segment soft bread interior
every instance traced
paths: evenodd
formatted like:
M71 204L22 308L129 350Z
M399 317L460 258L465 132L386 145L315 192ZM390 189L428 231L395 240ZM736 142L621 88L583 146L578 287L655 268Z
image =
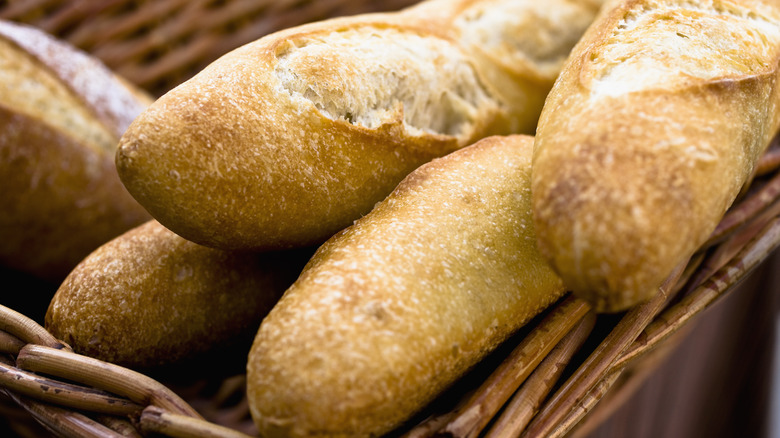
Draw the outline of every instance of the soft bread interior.
M720 78L759 74L774 67L761 60L771 59L772 49L780 44L780 30L774 22L734 3L723 1L690 1L683 5L673 7L653 1L640 2L621 19L619 26L599 51L591 52L589 68L596 72L593 76L595 94L616 95L649 89L682 86L692 80L715 80ZM642 44L652 36L656 44Z
M49 124L59 131L63 132L92 146L113 152L116 146L117 138L92 115L82 101L49 70L28 54L7 40L0 38L0 103L15 112L30 116Z
M371 128L402 119L409 132L414 135L428 133L465 138L469 137L477 118L486 111L495 111L499 105L479 80L476 72L463 53L449 41L390 28L376 28L367 26L318 35L309 35L291 40L278 52L275 73L284 89L295 98L309 100L328 118Z
M545 77L555 77L573 47L592 20L596 6L564 0L553 0L542 2L535 0L520 0L509 2L502 0L480 1L460 15L454 23L459 35L461 44L465 47L475 47L486 53L492 54L494 60L512 69L523 66ZM554 8L560 12L556 14L549 13Z

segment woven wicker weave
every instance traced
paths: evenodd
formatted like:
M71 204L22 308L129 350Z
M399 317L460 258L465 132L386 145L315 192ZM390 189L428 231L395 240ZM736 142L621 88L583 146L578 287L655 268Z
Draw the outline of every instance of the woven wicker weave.
M383 1L357 0L231 0L9 0L0 2L0 18L32 24L98 57L116 72L155 95L159 95L188 78L227 51L279 29L329 17L369 12L395 10L411 4L416 0L387 0Z
M584 302L568 297L530 324L438 402L397 433L415 438L443 432L456 437L510 437L526 432L532 436L563 436L585 423L587 431L610 411L609 402L618 403L676 344L676 340L693 319L722 297L780 245L780 147L775 146L766 154L750 190L734 206L711 239L693 259L666 281L664 295L623 315L593 316ZM0 416L18 436L41 436L46 429L59 436L113 436L119 430L125 437L157 433L167 436L243 436L256 434L244 396L244 376L219 374L157 379L74 354L27 316L0 305L0 352L8 354L0 363L0 406ZM101 58L109 67L157 96L191 76L226 51L278 29L332 16L400 8L415 0L376 1L162 0L22 0L0 2L0 17L33 24ZM600 415L588 416L600 400ZM480 415L468 415L477 408Z

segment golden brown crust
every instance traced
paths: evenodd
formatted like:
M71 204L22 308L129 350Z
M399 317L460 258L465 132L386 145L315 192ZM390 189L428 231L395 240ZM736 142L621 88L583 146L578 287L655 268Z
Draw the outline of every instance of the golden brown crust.
M639 0L608 5L577 47L545 104L537 133L533 174L534 210L540 249L571 288L603 311L618 311L653 296L661 282L677 264L684 262L706 239L752 173L755 162L778 127L776 82L780 55L780 12L772 5L753 1L717 2Z
M429 18L410 11L335 19L277 32L226 55L189 81L162 97L134 122L122 140L116 157L120 175L127 188L161 223L192 241L219 248L270 249L319 243L365 213L392 190L405 175L423 163L467 145L487 135L508 132L535 124L541 102L536 88L521 81L490 83L490 77L508 77L506 73L487 75L478 60L456 42L454 33L441 23L449 23L466 2L438 3L446 11ZM522 94L525 86L534 97L515 107L507 96Z
M46 316L46 327L54 336L67 342L76 352L133 368L145 368L169 364L230 343L237 337L256 331L260 321L297 276L309 253L276 253L261 255L235 253L206 248L181 238L154 221L150 221L102 245L81 262L64 281L53 298Z
M3 237L0 247L0 264L57 282L61 281L78 262L101 244L151 217L129 194L119 180L113 160L115 147L122 131L150 100L120 80L93 58L32 28L0 21L0 170L3 192L0 198L0 233Z
M425 405L536 313L562 295L563 287L536 250L530 208L530 181L531 137L493 137L429 163L410 174L390 196L352 226L332 238L319 249L302 274L261 325L250 355L248 366L248 393L252 412L263 436L375 436L391 430Z
M0 105L0 174L3 184L3 194L0 198L0 228L3 238L0 244L0 264L58 282L84 257L105 242L149 218L145 211L130 197L119 180L110 154L98 151L71 137L51 128L43 121L23 115Z
M109 144L99 145L113 152L118 138L122 135L134 118L153 101L149 95L117 76L98 60L62 41L56 39L35 28L7 21L0 21L0 34L3 44L11 44L37 65L40 72L30 72L35 76L51 76L69 91L69 96L49 96L54 99L64 100L75 99L79 104L69 103L71 111L88 111L94 120L86 122L99 125L113 135ZM64 114L50 114L48 108L40 107L35 109L34 115L41 115L46 122L56 123L55 118L62 118ZM4 59L6 66L16 60ZM12 72L21 75L29 72ZM48 102L52 106L59 102Z

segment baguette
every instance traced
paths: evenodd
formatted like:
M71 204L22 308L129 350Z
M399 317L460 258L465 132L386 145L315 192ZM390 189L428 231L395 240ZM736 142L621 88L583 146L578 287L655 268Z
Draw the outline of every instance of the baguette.
M755 163L778 129L778 61L780 57L780 9L776 2L756 0L713 1L635 0L609 3L577 46L550 94L541 115L535 143L533 179L534 214L540 249L571 289L602 311L620 311L654 295L663 279L703 244L746 183L750 180Z
M420 9L339 18L280 31L226 54L190 80L161 97L133 123L121 141L116 158L121 179L133 196L169 229L194 242L222 249L267 250L318 244L368 211L386 196L404 176L423 163L467 145L487 135L532 130L562 58L596 12L590 2L555 1L560 7L538 8L533 2L438 0ZM545 49L535 53L536 43L511 39L520 26L522 39L538 31L545 36ZM480 14L504 7L505 14Z
M243 338L251 340L261 320L299 273L310 253L301 251L258 255L229 252L204 247L185 240L152 220L108 242L89 255L69 274L52 299L45 317L46 328L56 337L68 343L76 352L110 362L137 369L151 369L188 359Z
M101 244L151 217L125 190L118 177L114 162L116 146L121 135L135 116L152 102L149 97L113 74L95 59L33 28L0 20L0 169L0 179L3 189L0 198L0 264L58 282L84 257Z
M390 196L367 215L320 247L301 275L261 324L248 359L248 397L252 414L262 436L375 436L388 432L420 410L528 320L564 294L562 283L536 251L530 207L530 165L533 141L527 136L493 137L422 166L404 179Z

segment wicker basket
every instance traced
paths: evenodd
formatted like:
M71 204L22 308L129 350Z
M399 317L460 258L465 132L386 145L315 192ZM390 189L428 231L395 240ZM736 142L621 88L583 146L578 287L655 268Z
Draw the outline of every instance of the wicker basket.
M624 314L593 316L583 302L569 296L530 324L395 435L418 437L445 434L457 437L495 436L584 436L609 416L674 348L699 314L726 295L780 244L780 146L774 145L765 155L753 183L727 215L709 242L664 284L665 294ZM153 434L168 436L243 436L256 434L244 397L244 375L216 371L188 376L149 376L74 354L30 317L0 305L0 350L8 355L0 361L0 414L11 432L20 436L43 436L47 431L60 436L135 436ZM0 2L0 17L32 24L96 55L114 70L157 96L185 80L226 51L278 29L332 16L402 8L415 0L376 1L152 0L22 0Z
M386 0L382 1L360 0L345 1L340 0L100 0L0 0L0 18L32 24L96 56L116 72L155 95L159 95L193 75L225 52L279 29L330 17L377 11L394 10L413 4L416 0Z

